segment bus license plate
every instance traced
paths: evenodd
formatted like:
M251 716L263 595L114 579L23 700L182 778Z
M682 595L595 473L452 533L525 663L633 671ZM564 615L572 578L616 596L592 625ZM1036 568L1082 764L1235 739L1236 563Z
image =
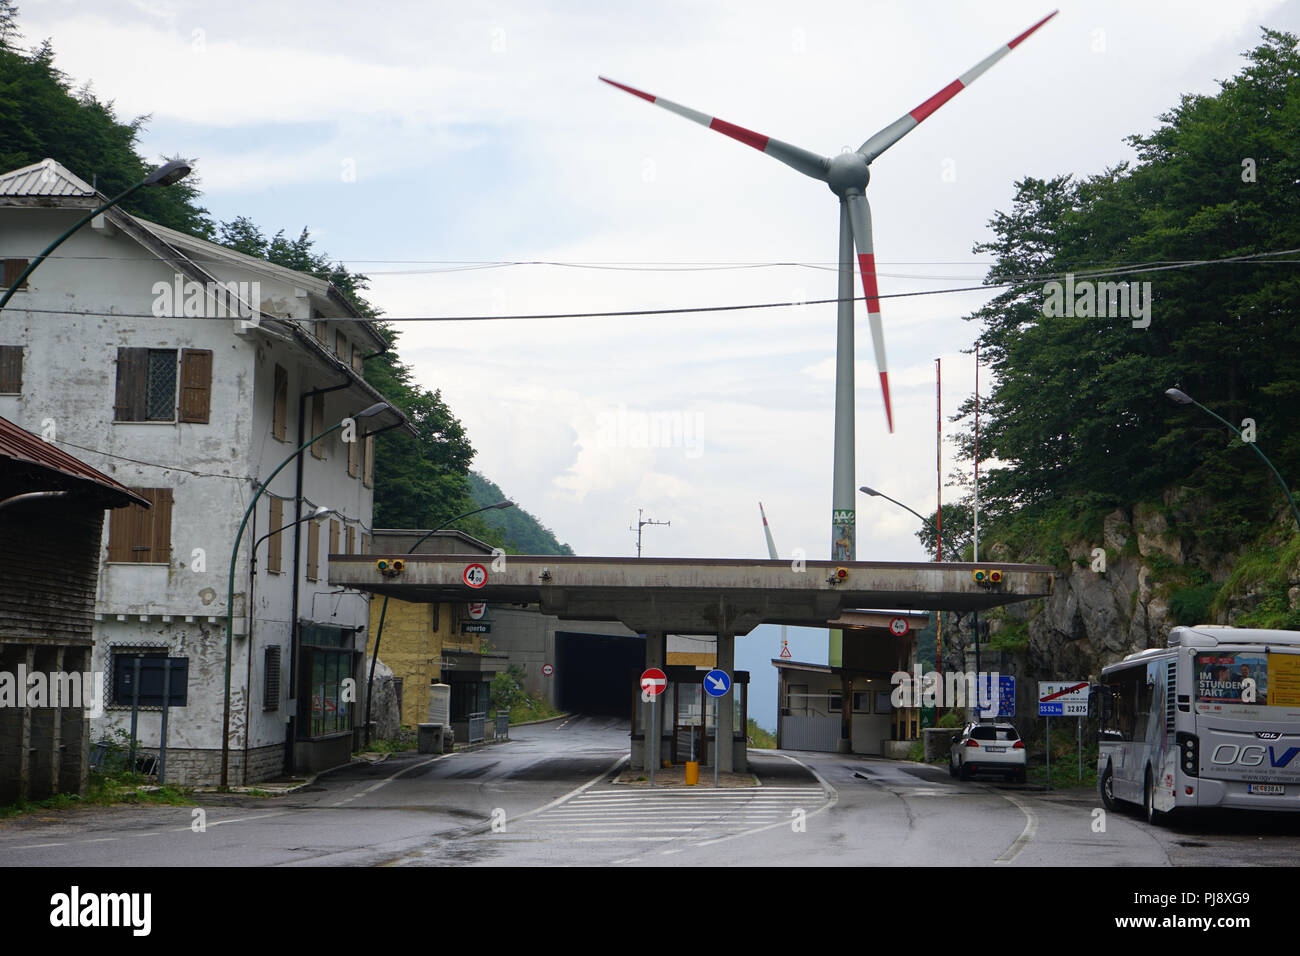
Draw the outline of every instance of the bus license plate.
M1007 748L1005 747L997 747L991 746L987 748L989 752L994 753L1005 753Z
M1283 785L1263 784L1248 784L1248 793L1252 794L1271 795L1285 795L1285 788Z

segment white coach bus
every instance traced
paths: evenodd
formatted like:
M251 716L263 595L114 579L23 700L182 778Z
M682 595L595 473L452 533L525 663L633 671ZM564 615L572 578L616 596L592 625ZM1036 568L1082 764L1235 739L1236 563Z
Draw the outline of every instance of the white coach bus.
M1300 810L1300 632L1202 625L1173 628L1166 648L1154 648L1131 655L1103 669L1100 684L1093 688L1094 712L1102 716L1098 761L1099 790L1107 809L1122 801L1142 804L1149 822L1158 823L1167 814L1183 808L1219 807L1270 810Z

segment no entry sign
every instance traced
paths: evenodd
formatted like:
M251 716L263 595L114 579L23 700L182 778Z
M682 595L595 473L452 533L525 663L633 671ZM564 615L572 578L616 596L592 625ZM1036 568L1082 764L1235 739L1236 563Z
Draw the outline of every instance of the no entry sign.
M660 695L666 688L667 680L665 673L659 668L647 668L641 676L640 683L642 691L652 696Z

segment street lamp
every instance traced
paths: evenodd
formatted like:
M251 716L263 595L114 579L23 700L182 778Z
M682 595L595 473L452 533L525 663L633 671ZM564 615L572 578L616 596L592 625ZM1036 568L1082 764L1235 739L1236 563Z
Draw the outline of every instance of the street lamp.
M1300 528L1300 512L1285 481L1269 459L1264 454L1253 441L1246 441L1241 431L1235 426L1205 406L1196 401L1184 392L1176 388L1170 388L1165 391L1165 395L1173 402L1180 405L1194 405L1213 417L1229 428L1258 454L1273 473L1282 487L1296 519L1298 528Z
M146 186L156 186L163 187L171 185L183 178L191 172L191 165L181 160L173 160L154 170L144 178L104 204L93 210L68 229L41 252L25 269L0 298L0 309L3 309L13 295L23 284L31 273L61 244L79 229L98 215L129 197L139 189Z
M375 638L375 644L367 682L365 722L365 745L369 746L371 738L371 705L374 675L380 643L382 636L389 596L385 594ZM414 554L420 545L430 537L450 525L462 519L487 510L512 508L515 503L507 499L499 502L473 510L448 520L444 525L426 533L411 546L407 554Z
M942 560L937 529L933 521L921 515L913 509L903 503L867 486L861 486L859 491L868 495L881 497L910 512L926 525L932 531L936 533L936 546L937 560ZM954 558L960 558L959 554L954 550Z
M241 520L232 549L229 568L225 660L222 757L221 762L221 788L225 790L228 786L231 663L233 636L233 608L235 569L240 541L257 502L277 474L317 441L342 427L349 419L345 418L301 445L268 476L253 496ZM370 418L392 408L387 402L379 402L352 416L352 421Z

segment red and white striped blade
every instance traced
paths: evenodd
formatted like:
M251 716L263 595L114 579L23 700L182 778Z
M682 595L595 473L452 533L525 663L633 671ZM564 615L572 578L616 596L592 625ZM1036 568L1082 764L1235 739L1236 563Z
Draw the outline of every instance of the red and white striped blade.
M874 255L869 203L861 192L850 192L846 198L855 244L857 248L859 264L874 352L881 385L885 412L889 431L893 432L891 401Z
M1053 12L1026 30L908 113L873 135L857 150L869 163L913 129L981 75L1057 14L1059 10Z
M748 145L815 179L826 182L829 163L828 159L810 151L728 122L602 76L598 78L608 84Z

